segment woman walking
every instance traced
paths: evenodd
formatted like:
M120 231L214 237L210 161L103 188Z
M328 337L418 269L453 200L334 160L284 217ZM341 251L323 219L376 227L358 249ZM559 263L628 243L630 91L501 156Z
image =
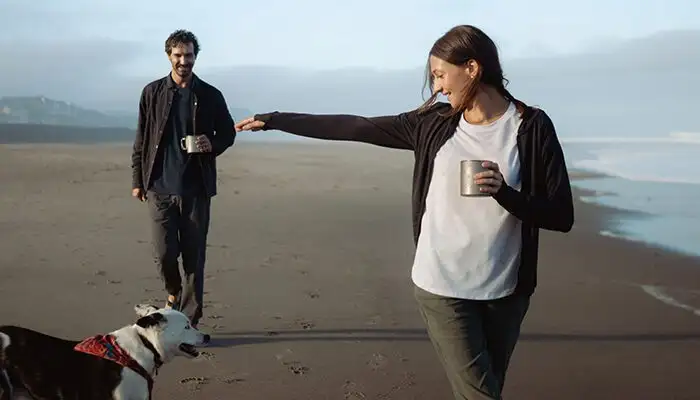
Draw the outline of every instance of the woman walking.
M520 328L537 282L538 233L540 229L567 232L572 228L574 215L572 194L564 156L552 122L545 112L527 105L513 97L507 90L496 46L486 34L476 27L463 25L453 28L436 41L429 54L427 79L433 95L418 109L396 115L369 118L351 115L321 115L275 112L257 115L237 123L236 130L279 130L302 136L321 139L362 142L390 148L412 150L415 154L412 203L414 236L416 248L412 272L416 298L431 340L444 368L456 398L473 400L500 399L510 358L520 334ZM460 163L466 160L483 160L484 171L473 176L483 196L461 196ZM449 104L434 101L439 93L447 96Z

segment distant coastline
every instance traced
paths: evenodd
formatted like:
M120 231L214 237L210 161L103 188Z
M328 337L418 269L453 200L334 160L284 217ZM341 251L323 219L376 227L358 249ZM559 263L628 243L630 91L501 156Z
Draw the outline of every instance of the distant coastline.
M124 127L92 127L61 125L10 123L0 123L0 144L61 143L72 143L76 144L85 143L111 143L132 141L135 133L135 130Z

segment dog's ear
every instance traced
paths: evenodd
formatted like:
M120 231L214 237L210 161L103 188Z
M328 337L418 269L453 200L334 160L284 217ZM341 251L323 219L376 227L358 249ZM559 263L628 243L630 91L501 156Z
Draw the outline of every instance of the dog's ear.
M137 325L144 329L153 327L161 324L162 323L166 322L166 317L162 314L158 312L155 312L141 317L136 321L136 325Z
M152 305L146 304L137 304L134 308L135 311L138 317L143 317L158 310L158 308Z

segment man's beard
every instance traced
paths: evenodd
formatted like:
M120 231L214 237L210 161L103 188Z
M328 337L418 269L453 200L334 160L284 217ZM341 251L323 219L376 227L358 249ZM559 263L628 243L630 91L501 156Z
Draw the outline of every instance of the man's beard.
M185 77L190 75L192 71L192 65L190 64L186 64L182 65L177 65L175 69L175 72L180 76Z

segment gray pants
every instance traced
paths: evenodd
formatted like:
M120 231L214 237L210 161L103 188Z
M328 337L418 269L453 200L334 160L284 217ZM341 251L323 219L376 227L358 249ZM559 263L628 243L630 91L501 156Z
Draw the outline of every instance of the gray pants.
M510 358L520 334L520 327L529 306L530 296L514 295L491 301L477 301L437 296L415 286L415 294L421 314L427 326L428 334L447 375L456 399L461 400L500 400L506 373Z
M207 237L210 221L210 212L211 198L205 195L193 196L183 196L159 194L148 191L148 198L149 209L152 220L152 237L156 263L168 294L176 296L180 304L180 310L190 318L193 325L197 325L203 313L203 287ZM184 283L181 275L178 259L181 254L184 273Z

